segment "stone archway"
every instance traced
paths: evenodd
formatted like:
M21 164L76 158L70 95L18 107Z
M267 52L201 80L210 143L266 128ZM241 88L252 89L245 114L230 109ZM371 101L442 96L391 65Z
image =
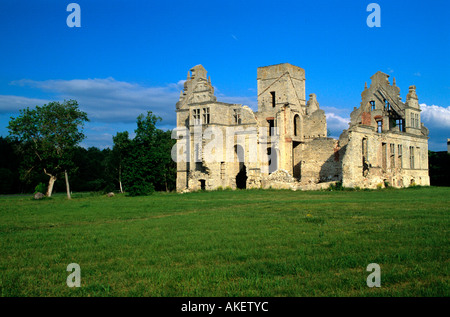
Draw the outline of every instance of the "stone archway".
M235 154L235 163L237 168L237 172L235 180L236 184L236 188L241 189L246 189L247 177L247 170L245 164L245 155L244 148L240 145L238 144L234 146Z

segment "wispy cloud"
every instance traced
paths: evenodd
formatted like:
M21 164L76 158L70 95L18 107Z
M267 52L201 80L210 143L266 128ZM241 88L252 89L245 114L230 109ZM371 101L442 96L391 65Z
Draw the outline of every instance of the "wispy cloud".
M43 99L33 98L29 98L20 96L8 95L0 95L0 114L7 113L13 113L17 112L21 109L28 107L34 107L37 105L42 105L49 102L49 100Z
M137 116L150 110L155 114L160 116L166 121L170 121L175 125L174 106L179 97L179 93L182 88L184 81L181 81L161 87L148 87L135 83L130 83L116 80L110 77L105 79L85 79L63 80L52 80L38 81L26 79L12 82L11 84L36 88L48 92L55 94L55 98L60 100L65 99L73 99L77 100L82 110L86 111L91 119L101 122L122 122L126 123L135 122Z
M157 125L162 129L173 129L176 125L176 118L175 105L178 100L180 92L183 88L185 80L181 80L177 82L158 87L151 87L136 83L120 81L110 77L102 79L47 80L41 81L24 79L11 82L11 85L34 88L54 96L53 100L59 101L71 99L77 100L81 110L86 111L91 121L85 126L85 133L88 137L81 144L86 147L95 146L102 148L112 146L112 136L119 131L128 130L132 135L134 130L137 116L150 110L164 120ZM46 104L52 100L6 95L0 95L0 113L5 115L18 113L19 109ZM228 96L216 91L217 99L222 102L243 104L257 110L257 103L256 96L252 97L245 96L241 97Z
M112 139L114 134L108 133L92 133L86 132L87 138L81 142L81 146L86 148L93 147L97 147L101 149L106 149L104 148L110 147L111 148L113 144Z

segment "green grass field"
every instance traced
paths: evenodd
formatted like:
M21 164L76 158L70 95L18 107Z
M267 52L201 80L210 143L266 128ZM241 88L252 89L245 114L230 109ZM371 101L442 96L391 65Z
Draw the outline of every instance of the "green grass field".
M36 202L29 196L0 197L0 284L1 296L274 296L449 296L450 188L429 187L397 190L296 192L281 190L257 190L201 192L187 194L159 193L147 197L105 196L86 193L74 194L71 202L62 195ZM77 262L81 268L81 288L69 288L66 284L67 275L66 266ZM366 266L375 262L381 266L381 288L368 288Z

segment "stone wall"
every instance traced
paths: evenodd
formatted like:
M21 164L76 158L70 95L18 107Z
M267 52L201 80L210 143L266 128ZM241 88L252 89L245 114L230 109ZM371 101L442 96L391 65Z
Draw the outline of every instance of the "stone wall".
M375 188L387 184L394 187L404 187L412 184L429 186L428 163L428 149L427 138L401 133L377 133L372 129L368 127L356 127L349 130L347 149L342 162L343 174L343 186L350 187ZM366 159L364 165L363 158L363 142L367 143Z
M303 145L301 159L301 175L300 182L303 184L319 183L324 182L337 181L341 179L341 161L339 155L339 149L338 140L330 138L317 138Z

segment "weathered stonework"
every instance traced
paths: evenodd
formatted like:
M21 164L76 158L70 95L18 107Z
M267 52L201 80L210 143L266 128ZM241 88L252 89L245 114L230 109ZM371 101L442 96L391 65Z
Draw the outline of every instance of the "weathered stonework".
M395 77L391 86L386 73L378 72L371 77L372 82L369 88L365 87L361 95L362 99L360 107L353 110L349 127L340 138L341 147L345 148L342 163L343 187L364 187L373 188L377 186L387 184L396 187L405 187L413 184L422 185L429 185L428 162L428 130L420 121L420 108L414 86L410 86L405 103L401 102L400 89L396 86Z
M412 184L429 185L428 168L428 131L420 121L420 111L415 86L411 86L405 104L401 100L398 86L389 84L388 75L378 72L371 77L371 85L363 90L361 105L352 112L348 130L343 131L338 141L327 137L326 113L321 110L315 94L310 94L307 102L305 96L305 70L287 63L257 68L258 92L258 111L254 112L247 106L218 102L214 94L214 89L204 67L199 64L190 70L176 106L177 118L177 191L212 190L219 188L274 188L298 190L327 188L332 183L340 181L347 187L362 187L373 188L387 184L397 187L408 186Z

